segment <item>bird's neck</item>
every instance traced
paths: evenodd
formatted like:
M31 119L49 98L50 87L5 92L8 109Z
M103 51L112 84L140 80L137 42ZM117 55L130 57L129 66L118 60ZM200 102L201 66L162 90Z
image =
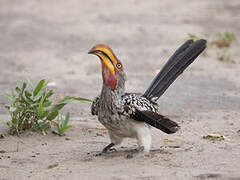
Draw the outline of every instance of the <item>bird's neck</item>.
M123 87L116 87L116 89L115 90L111 90L111 88L105 83L103 83L102 91L101 94L102 98L103 98L108 101L113 101L117 99L119 97L125 93L125 88Z
M111 90L111 89L104 81L103 84L101 95L102 99L104 99L105 102L109 103L113 104L112 103L117 101L125 92L125 76L124 72L118 74L116 88L113 90Z

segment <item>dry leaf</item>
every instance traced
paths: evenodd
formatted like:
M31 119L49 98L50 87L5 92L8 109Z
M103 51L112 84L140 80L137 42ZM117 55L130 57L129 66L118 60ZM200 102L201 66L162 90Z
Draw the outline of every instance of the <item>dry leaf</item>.
M106 129L103 125L99 125L101 126L96 127L96 129L101 130L106 130Z
M163 142L177 142L175 140L171 140L167 138L165 138L164 137Z
M102 125L100 125L95 128L87 128L90 130L94 130L92 129L97 130L106 130L106 128Z
M166 146L172 148L180 148L180 147L182 143L182 141L178 139L172 139L164 138L163 141L165 145Z
M227 140L225 136L217 134L208 134L210 135L205 135L201 137L204 139L206 139L212 141L216 141L219 140L217 141L225 140L223 141Z
M51 169L59 166L59 164L57 163L51 165L50 166L49 164L48 169Z

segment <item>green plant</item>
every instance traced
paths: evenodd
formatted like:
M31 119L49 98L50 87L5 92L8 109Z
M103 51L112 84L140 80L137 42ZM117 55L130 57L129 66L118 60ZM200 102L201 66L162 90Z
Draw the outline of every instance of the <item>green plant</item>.
M188 38L193 40L194 41L202 39L195 34L190 34L192 33L188 34Z
M217 53L217 59L220 61L227 61L235 63L234 62L234 61L230 52L229 51L229 47L231 46L232 42L236 40L236 38L234 34L229 32L219 33L221 32L217 33L217 40L211 42L211 44L216 46L216 47L220 49Z
M54 126L51 128L52 132L60 136L64 135L64 132L68 129L72 127L69 125L68 124L70 116L69 112L68 112L63 120L62 116L60 120L60 116L58 114L57 119L57 121L56 126Z
M11 93L6 95L10 103L11 104L5 104L3 105L9 113L12 119L6 124L10 127L10 134L14 135L15 134L19 135L22 132L29 129L40 130L44 134L46 134L46 130L50 128L54 119L59 115L59 111L67 104L74 101L86 103L90 103L92 100L82 98L67 96L62 99L58 100L52 101L52 95L54 94L53 90L48 90L46 87L49 81L42 80L34 87L32 82L27 78L28 83L24 82L21 88L17 86ZM69 120L69 114L65 117L68 117L67 123ZM68 128L65 127L65 129L63 132ZM28 87L31 86L31 88ZM67 126L67 124L64 125Z
M236 62L234 61L232 56L228 49L229 48L223 48L223 50L222 50L217 53L217 57L219 61L228 61L234 63Z
M222 33L218 32L217 35L217 40L213 41L212 44L217 46L219 48L226 48L230 47L231 43L236 40L236 38L234 34L232 33L226 32Z
M217 59L220 61L224 61L235 62L229 50L230 45L231 47L232 42L236 40L236 38L234 34L229 32L222 32L224 33L219 32L216 34L217 38L217 39L213 41L210 41L208 40L207 46L208 47L204 50L203 55L206 55L207 54L207 50L212 47L215 46L219 49L216 54L217 54ZM188 38L189 38L195 41L201 39L200 37L195 34L188 34ZM205 39L208 39L209 39L207 35Z

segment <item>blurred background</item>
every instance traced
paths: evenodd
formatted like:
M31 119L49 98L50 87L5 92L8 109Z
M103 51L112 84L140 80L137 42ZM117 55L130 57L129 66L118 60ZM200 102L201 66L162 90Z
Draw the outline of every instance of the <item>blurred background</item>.
M128 77L127 86L127 91L138 92L143 92L149 84L152 79L176 48L188 38L206 38L211 46L206 52L204 57L199 58L191 67L188 74L181 80L175 82L174 88L170 88L159 103L163 103L163 111L171 112L173 106L176 112L191 105L191 112L194 110L214 108L239 108L239 72L240 62L239 41L235 40L228 49L225 59L221 60L221 56L225 56L222 50L213 45L218 39L218 34L227 32L233 35L237 40L240 30L240 4L239 0L223 1L216 0L210 1L157 1L152 0L147 2L143 0L113 1L105 0L100 1L58 0L45 1L31 0L0 0L0 102L7 102L2 95L21 83L24 79L24 72L35 84L41 79L46 79L52 81L52 86L59 95L69 95L85 97L91 99L100 93L102 81L100 64L97 58L86 53L94 44L103 43L109 45L123 63ZM84 112L88 113L88 107L80 105ZM80 110L78 106L73 112L77 115ZM180 99L173 103L170 99ZM232 95L226 98L223 93ZM5 111L0 109L1 114Z

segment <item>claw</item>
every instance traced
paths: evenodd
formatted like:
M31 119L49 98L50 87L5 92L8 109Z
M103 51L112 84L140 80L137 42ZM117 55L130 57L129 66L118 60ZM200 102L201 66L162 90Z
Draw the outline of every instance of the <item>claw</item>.
M111 151L112 147L116 144L113 143L111 143L105 147L102 151L102 153L106 153L107 151Z
M117 148L111 148L107 151L114 152L118 151L115 149Z
M128 154L126 157L126 159L130 159L133 158L133 154Z
M139 146L141 147L137 148L135 152L131 153L126 156L127 159L130 159L134 157L143 152L144 148L143 146Z

